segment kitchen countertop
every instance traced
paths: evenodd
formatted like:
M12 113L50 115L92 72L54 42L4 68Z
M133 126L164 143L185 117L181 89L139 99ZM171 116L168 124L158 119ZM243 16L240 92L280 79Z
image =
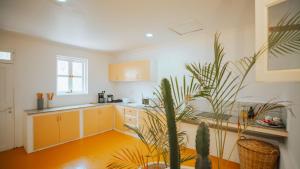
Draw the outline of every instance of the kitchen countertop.
M115 105L133 108L139 109L143 109L148 108L143 105L139 104L131 103L126 104L121 102L122 103L95 103L76 105L58 107L48 108L40 110L35 109L27 110L23 111L28 115L35 115L45 113L75 109L80 109L92 107L98 107L110 105ZM261 126L254 124L251 125L247 127L247 133L253 133L257 134L268 135L274 137L279 137L283 138L288 137L288 132L283 128L277 129L279 128L273 128ZM188 120L184 120L183 123L191 124L193 125L197 125L202 121L204 121L208 123L213 128L215 123L213 119L200 116L199 117L199 118L195 120L192 119ZM237 117L231 116L228 120L228 126L224 120L224 127L229 130L237 131Z
M116 105L123 106L140 109L144 108L148 108L143 105L131 103L126 104L124 103L88 103L90 104L85 104L75 105L65 106L49 108L41 109L42 110L34 109L24 110L24 112L28 115L33 115L52 112L58 111L61 111L75 109L79 109L93 107L97 107L111 105Z
M281 138L286 138L288 137L288 133L285 128L274 128L261 126L254 123L249 125L248 124L245 134L253 134L257 135L274 137ZM183 122L189 124L193 125L197 125L200 124L201 121L208 123L211 128L214 128L216 123L213 118L200 117L199 119L195 119L183 120ZM233 117L235 116L229 118L228 121L223 121L223 127L228 130L237 132L238 128L237 121L237 117Z

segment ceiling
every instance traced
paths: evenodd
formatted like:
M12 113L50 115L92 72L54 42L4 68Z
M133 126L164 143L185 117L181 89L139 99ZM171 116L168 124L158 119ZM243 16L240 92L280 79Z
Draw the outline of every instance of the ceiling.
M239 26L249 21L250 16L253 12L254 0L152 0L69 0L65 3L59 3L54 0L0 0L0 28L43 38L49 40L81 47L99 50L99 51L114 52L124 51L174 40L181 38L181 36L169 30L169 28L186 22L190 20L198 21L203 27L204 31L212 30L229 29ZM153 33L154 37L150 39L143 36L148 32Z

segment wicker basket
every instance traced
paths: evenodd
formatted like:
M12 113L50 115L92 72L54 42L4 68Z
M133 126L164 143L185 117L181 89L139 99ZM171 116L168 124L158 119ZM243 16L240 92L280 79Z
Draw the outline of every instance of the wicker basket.
M253 139L241 139L239 140L238 141L238 145L240 161L240 168L243 169L274 169L277 164L277 161L280 153L277 147L269 143Z

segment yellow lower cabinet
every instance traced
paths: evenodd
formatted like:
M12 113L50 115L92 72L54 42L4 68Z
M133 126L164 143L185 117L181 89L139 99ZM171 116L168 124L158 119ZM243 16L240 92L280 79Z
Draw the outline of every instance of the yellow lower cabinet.
M143 110L144 111L139 111L139 119L138 124L139 122L139 128L145 128L143 127L144 125L146 119L147 121L147 113Z
M80 129L79 124L80 126L79 117L79 111L73 111L69 112L64 112L60 113L60 124L60 142L65 142L69 141L74 140L80 137Z
M83 119L84 123L84 136L88 136L94 134L96 134L97 133L99 128L98 121L99 121L98 119L98 115L99 109L97 108L94 108L90 109L84 110L83 115L84 121Z
M84 115L84 136L87 136L110 130L113 128L114 113L114 109L113 106L104 106L106 107L94 108L88 109L83 111Z
M116 129L121 131L125 131L126 129L124 126L124 108L120 106L116 106L115 109L116 107L115 114L115 127Z
M54 114L50 114L34 116L33 119L33 130L34 140L33 138L34 146L34 150L36 150L48 147L57 144L77 139L80 135L79 111L71 111L69 112L55 112Z
M109 107L104 107L99 109L99 117L98 115L99 123L99 132L102 132L110 130L113 128L114 113L114 109L113 106L107 106Z
M50 114L48 115L44 115L34 116L33 119L33 124L34 144L34 148L35 150L53 145L58 144L60 139L59 138L59 127L58 123L59 119L59 115L57 114Z

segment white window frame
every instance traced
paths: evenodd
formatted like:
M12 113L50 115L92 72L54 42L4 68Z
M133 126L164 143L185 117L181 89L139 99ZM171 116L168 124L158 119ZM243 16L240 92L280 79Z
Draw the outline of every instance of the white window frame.
M88 94L88 60L84 58L72 57L57 55L56 60L56 91L58 96L67 95L81 95ZM68 77L68 88L72 90L70 90L66 92L59 91L58 88L58 77ZM82 76L73 76L72 73L72 62L81 62L83 65L83 72ZM72 83L73 83L72 78L75 77L82 77L83 89L84 90L80 92L76 92L72 91L73 86ZM67 61L69 65L68 66L68 74L70 75L59 75L58 72L58 60L60 60Z
M0 59L0 63L11 64L13 64L14 58L14 52L10 50L8 50L0 49L0 52L7 52L11 54L11 59L10 60L6 60Z

